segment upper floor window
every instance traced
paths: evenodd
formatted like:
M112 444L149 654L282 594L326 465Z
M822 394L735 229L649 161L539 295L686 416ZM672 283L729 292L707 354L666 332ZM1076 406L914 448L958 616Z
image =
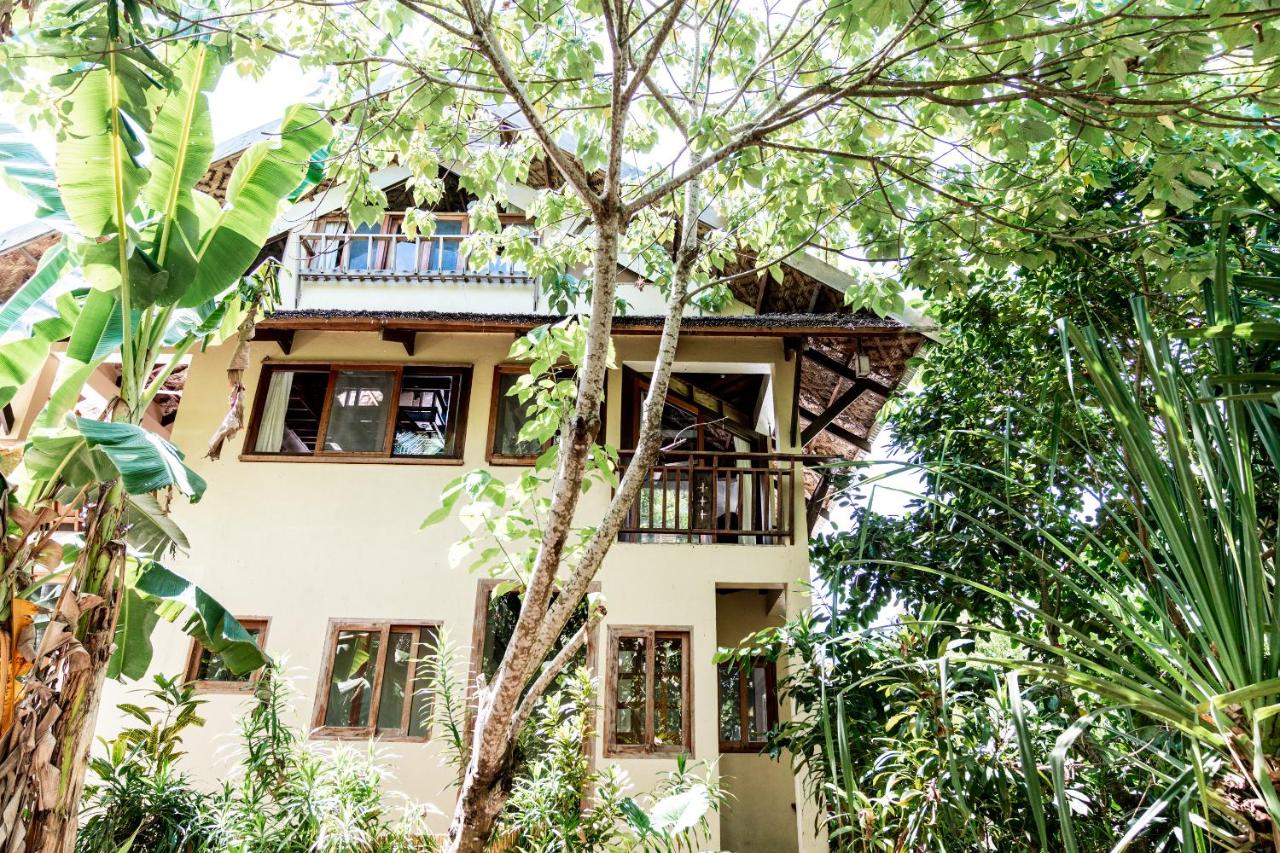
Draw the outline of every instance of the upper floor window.
M264 365L247 446L255 456L420 460L461 460L471 368L467 367L404 365L341 366L281 364Z
M345 214L329 215L317 221L312 232L301 235L299 245L303 272L316 273L381 274L429 274L472 273L484 275L524 275L523 265L500 255L482 268L473 269L468 266L461 251L462 241L471 234L467 213L435 213L435 230L431 236L407 236L404 214L387 214L380 222L352 227ZM520 215L503 215L501 219L503 230L516 230L536 240L531 223Z
M351 622L339 621L331 625L325 649L324 664L313 726L318 734L393 737L408 739L428 738L433 709L430 669L438 626L433 623Z
M556 439L541 441L521 437L522 428L536 415L531 411L536 406L533 397L523 401L514 392L522 376L528 375L528 366L520 364L502 364L495 368L490 426L488 460L495 464L532 464ZM552 393L571 405L576 396L576 371L570 366L556 367L543 376L544 387L539 389L539 393ZM603 443L604 429L605 403L602 395L600 410L601 425L596 441Z

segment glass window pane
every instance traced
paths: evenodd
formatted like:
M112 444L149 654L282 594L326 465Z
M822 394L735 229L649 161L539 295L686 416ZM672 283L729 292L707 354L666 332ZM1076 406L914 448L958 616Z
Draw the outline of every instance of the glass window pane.
M460 398L461 379L456 374L442 374L405 368L398 405L393 455L415 457L456 456L456 422L463 402Z
M359 226L351 232L352 236L347 238L349 242L347 269L353 271L364 271L376 268L377 264L377 254L380 248L385 245L385 241L378 241L366 236L355 235L371 235L381 233L381 226L377 224Z
M437 219L434 235L431 239L429 250L423 250L427 253L426 268L431 271L450 272L459 270L459 253L463 224L462 220L454 219Z
M654 706L654 746L677 746L683 744L683 640L677 637L658 637L655 643Z
M200 681L235 682L249 682L254 675L253 671L238 675L234 674L226 665L221 655L216 654L201 646L200 655L195 674L195 680ZM261 648L261 627L245 625L246 630Z
M415 737L424 737L429 734L433 711L434 696L431 687L431 666L433 662L433 651L435 643L435 632L430 628L420 630L419 641L414 651L415 666L408 735Z
M617 640L617 681L615 703L615 743L629 745L644 745L646 737L646 727L645 723L647 690L646 677L646 644L644 639L639 637L624 637Z
M520 441L518 437L520 430L528 419L528 409L533 403L532 399L523 403L509 392L517 386L521 373L503 372L498 374L497 422L495 426L494 445L492 450L495 455L515 457L527 457L536 456L542 451L542 445L536 440Z
M724 663L719 666L719 692L720 710L719 714L720 740L727 742L739 742L742 738L742 731L740 715L741 668L735 663Z
M378 707L377 728L379 732L394 733L401 732L405 695L415 644L416 632L394 630L389 633L389 644L379 692L380 696Z
M339 631L336 641L324 722L324 726L368 728L373 685L380 641L380 633L368 631Z
M498 597L491 597L485 619L484 643L482 652L481 669L487 681L492 680L509 645L520 612L522 600L519 593L513 591ZM584 599L575 610L567 622L548 655L548 659L552 659L587 621L589 605ZM548 692L554 692L569 674L587 663L587 653L585 647L578 651L570 663L552 683Z
M774 722L770 719L770 699L768 687L768 671L765 663L759 662L752 666L747 684L747 690L749 739L754 742L764 742L766 734Z
M336 379L324 446L326 451L352 453L384 451L387 422L395 376L391 371L339 371Z
M328 379L328 371L304 371L274 370L270 374L261 411L254 452L265 453L310 454L315 450Z

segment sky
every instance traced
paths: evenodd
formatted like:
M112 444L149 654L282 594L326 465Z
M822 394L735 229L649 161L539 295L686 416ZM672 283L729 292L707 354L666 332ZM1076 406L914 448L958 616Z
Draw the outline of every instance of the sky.
M262 80L252 80L241 77L231 67L225 71L209 103L217 143L230 139L280 117L285 109L293 103L317 100L322 80L318 72L301 70L293 60L281 59L276 62ZM0 183L0 232L25 224L32 219L33 206L21 194ZM29 140L38 146L46 157L52 159L54 152L54 142L52 133L33 134ZM16 120L11 104L0 103L0 121L23 127L25 123Z

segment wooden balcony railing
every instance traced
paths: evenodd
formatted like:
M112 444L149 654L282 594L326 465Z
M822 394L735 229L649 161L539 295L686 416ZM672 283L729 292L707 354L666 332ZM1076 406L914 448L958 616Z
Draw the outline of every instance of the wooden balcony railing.
M299 235L299 273L309 277L384 277L407 276L444 278L475 277L527 282L528 275L523 263L499 256L484 268L470 269L462 254L460 245L467 235L440 235L411 238L401 234L347 234L308 233ZM538 238L530 234L529 239L536 243Z
M620 532L620 541L759 544L795 544L795 494L800 480L798 467L803 457L784 454L674 451L661 454ZM620 454L622 465L629 463L633 454L625 451Z

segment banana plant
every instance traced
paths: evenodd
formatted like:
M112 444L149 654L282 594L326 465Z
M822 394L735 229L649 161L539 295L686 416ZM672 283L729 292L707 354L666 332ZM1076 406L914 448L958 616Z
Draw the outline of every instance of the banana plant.
M250 636L216 600L155 561L186 542L156 498L162 492L198 501L206 486L173 444L143 426L144 415L177 366L193 348L229 339L260 307L271 277L244 277L262 249L283 201L303 185L314 154L327 143L331 128L317 111L303 104L287 110L277 135L246 150L235 165L223 203L196 188L212 161L214 148L208 101L224 62L219 50L202 40L171 41L161 55L104 25L101 56L64 76L64 116L52 169L0 127L0 173L37 199L42 214L61 225L65 236L0 313L0 331L11 338L0 346L0 400L8 399L45 364L57 342L66 340L48 402L39 414L4 493L6 529L4 574L0 583L0 685L5 701L0 751L0 813L19 817L0 826L0 848L20 832L28 849L69 849L101 685L107 675L141 677L151 660L150 632L160 618L185 621L186 630L240 673L266 662ZM97 420L74 414L85 384L96 370L119 363L119 392ZM83 537L71 546L54 542L50 530L72 516L83 524ZM30 601L56 588L56 600L32 624ZM19 332L25 313L36 305L52 306L52 315Z

